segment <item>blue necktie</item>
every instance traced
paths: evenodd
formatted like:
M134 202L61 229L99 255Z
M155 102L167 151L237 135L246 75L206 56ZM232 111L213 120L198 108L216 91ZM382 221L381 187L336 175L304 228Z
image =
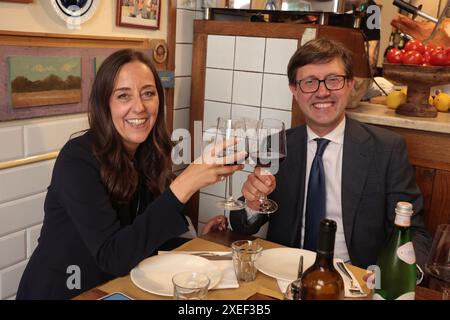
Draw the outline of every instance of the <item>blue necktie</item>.
M310 174L309 178L305 214L305 235L303 248L309 250L316 251L320 222L326 215L326 200L325 177L324 169L322 160L322 156L330 140L320 138L316 139L317 144L317 150L311 166Z

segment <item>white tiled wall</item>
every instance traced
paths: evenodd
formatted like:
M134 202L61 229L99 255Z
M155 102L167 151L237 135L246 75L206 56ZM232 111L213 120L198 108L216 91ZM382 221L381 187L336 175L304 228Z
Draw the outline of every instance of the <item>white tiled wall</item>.
M285 122L287 129L291 123L291 116L292 96L288 88L288 80L286 74L288 60L297 48L298 41L294 39L271 39L252 37L220 36L208 35L206 67L204 114L204 127L208 128L215 125L216 117L231 113L232 117L239 116L257 119L266 118L272 118L279 119ZM202 189L200 194L199 215L199 228L218 212L216 202L224 197L227 193L226 183ZM245 171L238 172L233 175L233 197L241 197L241 188L249 173L254 169L250 166L246 166ZM265 237L267 225L257 235Z
M44 201L50 181L55 159L8 169L0 170L0 299L11 299L15 296L20 279L27 262L37 245L44 215ZM0 124L0 161L19 159L27 156L36 155L59 150L67 141L71 134L88 128L87 117L83 115L67 116L34 120L13 122ZM4 148L7 144L8 148Z
M288 60L297 48L298 43L297 39L280 39L253 37L244 37L209 35L207 46L203 127L206 130L216 125L217 117L227 115L249 117L257 119L264 118L276 118L284 121L288 129L290 127L291 117L292 96L288 88L288 82L286 74ZM174 123L175 127L182 127L187 123L179 119L185 116L190 107L190 99L193 19L202 19L203 15L202 8L203 0L177 0L177 18L175 86L175 102ZM202 189L200 194L199 215L199 230L207 220L217 214L221 214L221 210L216 207L216 202L226 196L226 182L222 182L215 185ZM253 170L251 166L246 166L245 171L234 174L233 181L233 193L236 197L240 196L241 187L249 172ZM260 235L264 235L266 227L261 230Z

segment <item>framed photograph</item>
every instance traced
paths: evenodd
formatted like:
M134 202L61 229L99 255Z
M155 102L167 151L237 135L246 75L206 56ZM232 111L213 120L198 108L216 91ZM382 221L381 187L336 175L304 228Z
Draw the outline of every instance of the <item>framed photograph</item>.
M0 2L9 2L24 3L31 3L34 1L32 0L0 0Z
M116 21L116 25L126 27L150 29L159 29L160 22L161 0L117 0Z

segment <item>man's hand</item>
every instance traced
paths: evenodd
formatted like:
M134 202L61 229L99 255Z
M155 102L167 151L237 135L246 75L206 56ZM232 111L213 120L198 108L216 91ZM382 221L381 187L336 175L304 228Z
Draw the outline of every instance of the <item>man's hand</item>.
M273 192L276 186L276 181L275 177L266 171L262 172L263 168L257 167L253 173L248 176L242 188L242 193L245 198L247 203L250 203L259 200L261 196L266 196Z

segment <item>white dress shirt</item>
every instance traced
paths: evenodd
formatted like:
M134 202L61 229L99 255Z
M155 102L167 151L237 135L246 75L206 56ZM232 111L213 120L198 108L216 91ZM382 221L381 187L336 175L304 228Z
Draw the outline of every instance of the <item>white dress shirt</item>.
M342 169L343 148L345 124L345 116L342 122L330 133L322 137L320 137L316 134L307 126L307 161L305 177L305 188L303 212L303 218L301 234L302 235L301 242L303 247L305 231L305 216L307 191L311 166L317 149L317 142L313 139L320 138L324 138L330 140L326 148L322 157L325 174L326 196L326 218L336 221L337 225L334 256L348 262L349 257L344 235L342 214L341 193Z

